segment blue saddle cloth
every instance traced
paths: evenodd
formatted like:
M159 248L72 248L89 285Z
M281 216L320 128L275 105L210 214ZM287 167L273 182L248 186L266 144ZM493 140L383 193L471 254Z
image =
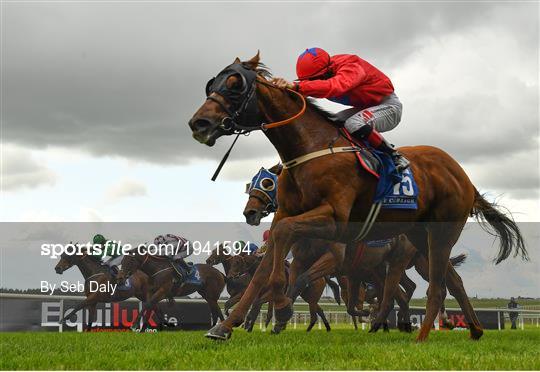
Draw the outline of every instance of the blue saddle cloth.
M184 270L178 263L174 263L175 268L177 272L182 273L184 283L200 286L203 284L201 278L197 265L193 265L191 262L187 264L191 267L190 268L189 272L185 272L185 268Z
M117 289L120 290L130 290L132 287L132 276L128 278L127 278L124 283L117 283L118 285ZM117 276L119 271L117 265L107 266L109 265L102 265L109 273L110 274L112 278L116 279Z
M123 284L120 284L119 282L117 289L120 290L130 290L132 287L132 279L131 277L127 279L126 280Z
M417 185L412 172L410 168L404 170L401 174L397 172L393 159L387 154L376 150L370 147L370 152L376 157L379 162L379 173L380 177L378 182L374 199L374 203L382 202L382 208L389 209L418 209L417 203L418 191Z

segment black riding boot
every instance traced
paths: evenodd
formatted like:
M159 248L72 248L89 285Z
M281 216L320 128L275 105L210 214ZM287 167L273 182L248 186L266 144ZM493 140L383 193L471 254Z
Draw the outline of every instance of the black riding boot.
M354 132L350 133L356 138L362 140L366 140L371 146L377 150L384 152L390 155L394 162L397 171L401 172L410 166L410 162L400 153L378 132L368 124L364 125Z

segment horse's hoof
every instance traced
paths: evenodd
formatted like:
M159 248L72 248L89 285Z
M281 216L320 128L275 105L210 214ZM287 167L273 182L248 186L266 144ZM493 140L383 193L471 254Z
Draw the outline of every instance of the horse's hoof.
M388 323L385 322L383 325L383 332L389 332L389 328Z
M282 331L286 329L286 323L283 323L277 322L274 326L272 330L271 329L271 334L278 334Z
M376 333L378 331L382 324L380 323L372 323L371 327L369 331L369 333Z
M480 328L478 328L471 324L469 324L470 334L470 338L473 340L479 340L482 336L483 334L483 330Z
M410 322L398 322L397 326L399 331L401 332L405 332L410 333L412 332L412 326Z
M274 311L275 317L278 323L286 323L292 318L293 314L293 308L291 303L280 309L274 309Z
M442 327L448 329L448 330L452 330L456 327L455 326L452 322L448 321L444 321L442 325Z
M220 324L217 324L212 328L205 334L205 337L215 340L218 340L223 341L228 340L231 336L232 332L233 331L223 326L222 323L218 323Z

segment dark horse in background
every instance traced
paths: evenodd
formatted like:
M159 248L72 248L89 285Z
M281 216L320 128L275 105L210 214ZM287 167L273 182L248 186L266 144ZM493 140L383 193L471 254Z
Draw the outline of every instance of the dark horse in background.
M144 272L150 279L150 290L151 294L146 301L143 302L143 309L133 324L135 328L139 322L141 317L152 311L160 301L166 298L171 298L175 296L186 296L193 293L198 292L209 305L212 317L212 324L216 324L218 319L223 320L224 318L218 303L219 298L225 286L225 278L223 274L210 265L204 264L196 264L195 266L199 273L202 284L199 285L184 283L168 257L151 255L147 253L141 252L136 248L127 253L122 260L122 268L118 274L118 281L121 281L129 277L138 270ZM143 323L141 329L145 328L147 324Z
M318 319L320 317L327 331L332 330L323 310L318 303L326 286L326 282L325 278L321 277L311 283L301 291L300 295L308 305L310 314L310 323L308 324L307 331L311 331ZM261 262L261 257L253 255L238 255L231 258L231 268L229 274L229 278L239 277L247 273L251 276ZM250 312L246 318L244 327L249 331L253 330L253 325L259 314L262 304L267 301L269 296L263 296L260 300L255 302ZM272 319L273 306L271 300L268 303L268 310L265 325L266 328ZM286 326L277 323L272 330L272 333L278 333ZM295 265L294 262L290 265L289 276L292 275L292 267Z
M340 267L352 253L347 250L347 244L355 241L372 211L377 179L366 171L358 170L356 155L351 152L341 152L318 157L284 169L279 181L278 199L279 209L273 219L267 252L242 298L228 318L210 330L206 336L217 339L226 339L231 336L232 328L241 324L248 309L265 284L271 287L276 319L286 323L292 315L292 302L284 293L286 283L284 258L295 243L302 239L322 239L334 242L332 246ZM446 284L451 294L456 298L468 321L471 339L480 339L483 330L465 291L461 278L449 262L451 251L458 239L469 216L477 216L490 225L482 225L500 238L500 245L496 264L506 259L513 253L527 259L527 253L519 228L513 220L499 211L479 193L459 164L449 155L440 149L432 146L411 146L398 149L409 159L418 187L418 208L414 210L380 210L375 224L363 238L368 241L390 238L402 234L429 260L429 283L425 317L416 341L426 341L442 303L442 287ZM207 99L190 120L189 125L196 140L211 147L220 136L245 133L261 129L276 149L284 164L303 156L333 147L350 148L351 143L342 132L340 126L329 114L296 92L278 89L267 81L271 74L261 65L258 54L249 61L241 62L238 58L207 84Z
M234 256L231 252L227 252L221 244L220 246L214 249L206 260L206 264L214 266L222 264L225 273L226 281L226 287L229 294L229 299L225 302L224 307L225 315L229 316L229 311L241 298L244 292L248 286L252 276L244 275L239 278L229 279L229 274L231 266L231 260Z
M69 255L64 252L61 257L55 268L56 274L61 274L73 266L77 266L81 272L85 280L85 291L86 299L79 304L68 314L60 319L60 323L69 318L78 311L85 308L89 309L89 316L85 330L91 331L92 323L96 321L97 315L96 304L101 303L119 302L132 297L137 297L140 301L145 302L149 295L149 279L147 275L140 271L134 271L132 276L129 279L129 286L118 286L114 294L109 292L90 292L89 287L90 281L94 281L99 285L111 283L121 283L111 273L109 268L101 263L100 259L85 253L81 255Z

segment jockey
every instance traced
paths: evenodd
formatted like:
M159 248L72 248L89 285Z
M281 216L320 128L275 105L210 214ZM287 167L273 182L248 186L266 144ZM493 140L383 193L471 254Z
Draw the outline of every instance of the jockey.
M256 254L259 248L255 243L249 242L249 244L247 244L247 254L250 255Z
M321 48L309 48L298 57L296 68L298 80L292 83L282 78L275 78L271 81L278 87L291 89L299 92L306 96L328 99L335 102L355 107L344 111L342 115L354 110L355 114L347 118L344 124L346 129L357 139L366 140L373 148L390 154L399 172L409 167L409 161L394 149L392 145L385 140L380 133L394 129L401 120L402 105L394 90L392 83L388 77L375 67L356 55L344 54L331 56Z
M192 253L189 251L190 243L187 239L171 234L157 236L154 240L154 244L159 250L159 255L167 257L173 262L179 264L176 266L180 269L184 282L191 282L191 277L193 273L194 266L187 263L184 259Z
M102 252L98 254L97 252L93 252L92 256L98 258L103 264L112 269L116 269L116 266L120 264L122 259L122 256L119 251L119 245L117 242L106 239L102 234L96 234L93 238L93 245L101 248ZM102 261L105 257L109 257L106 261Z
M267 247L267 242L269 238L270 234L270 230L265 230L263 234L263 242L261 246L256 250L255 254L258 256L262 256L266 253Z

